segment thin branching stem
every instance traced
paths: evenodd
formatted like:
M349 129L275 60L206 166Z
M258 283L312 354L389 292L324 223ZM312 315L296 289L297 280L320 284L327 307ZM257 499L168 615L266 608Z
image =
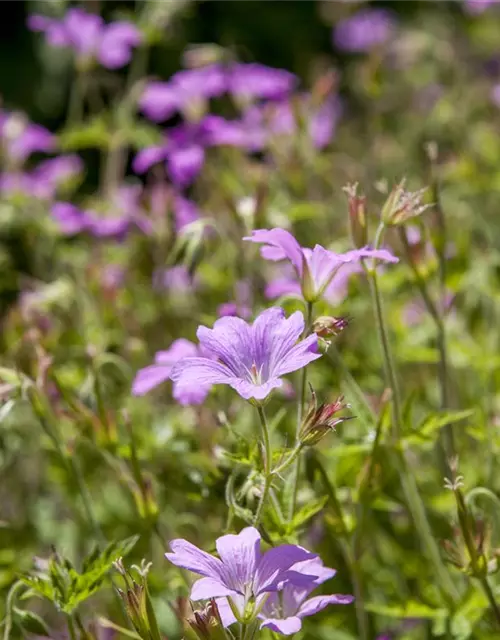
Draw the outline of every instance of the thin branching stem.
M264 484L255 515L253 525L257 526L261 518L263 510L272 481L272 471L271 467L272 463L272 455L269 428L263 406L258 404L257 409L260 421L263 441L263 445L262 449L263 453L264 480Z

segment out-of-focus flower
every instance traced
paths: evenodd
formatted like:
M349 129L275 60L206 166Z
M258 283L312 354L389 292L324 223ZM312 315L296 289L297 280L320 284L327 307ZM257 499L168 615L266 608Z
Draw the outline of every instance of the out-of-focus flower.
M195 282L192 275L185 265L177 265L172 267L155 272L153 276L153 284L155 288L159 288L174 292L188 292L193 290L195 286Z
M491 98L493 103L498 107L500 107L500 84L497 84L492 88L491 93Z
M333 34L333 40L336 47L344 51L353 52L365 52L385 43L389 40L393 33L395 28L395 21L393 15L388 11L378 8L366 8L347 18L340 21L335 27Z
M99 15L88 13L80 8L70 8L62 19L55 19L40 15L31 15L28 20L28 25L31 30L44 33L49 44L55 47L65 47L73 49L80 61L87 63L96 58L105 68L114 69L122 67L130 61L133 49L141 44L142 38L140 31L131 22L123 21L106 24Z
M284 584L283 589L279 592L273 591L267 597L257 618L262 621L259 628L268 628L277 633L284 635L290 635L298 632L302 627L302 619L315 614L330 605L349 604L353 602L354 597L350 595L339 594L309 597L312 591L325 582L335 576L336 570L324 567L322 561L317 557L292 565L290 577ZM221 618L225 626L229 626L237 620L226 600L219 599L218 604Z
M0 111L0 149L2 154L6 155L7 159L12 162L18 164L24 162L33 152L49 152L54 150L56 146L56 140L55 136L42 126L30 123L25 116L19 113L11 113L4 111Z
M141 396L147 393L160 384L169 379L173 367L184 359L198 356L200 352L196 345L189 341L182 338L174 341L168 350L156 352L154 364L139 370L132 384L132 393L137 396ZM182 405L196 405L204 402L212 385L198 380L188 384L179 385L174 382L172 391L174 399Z
M139 105L142 111L147 117L156 122L164 121L180 110L184 112L193 109L193 105L209 98L220 96L226 91L227 82L223 68L219 64L216 64L194 69L177 72L168 82L153 81L147 85L139 101Z
M402 314L403 322L408 326L416 326L422 322L428 312L423 301L419 299L415 299L405 305L402 310ZM453 315L453 304L455 297L452 292L448 291L440 302L438 309L446 315L449 314Z
M247 101L260 98L267 99L280 99L286 96L293 91L298 82L297 76L285 70L268 67L264 65L256 63L241 63L232 65L229 69L228 76L228 92L234 97Z
M287 319L282 308L270 308L259 315L251 326L238 317L224 317L217 320L212 329L202 326L198 327L197 336L204 351L214 355L217 359L202 357L187 358L178 363L171 372L171 379L181 387L195 384L227 384L237 391L245 399L264 400L274 388L282 386L282 376L302 368L321 356L316 352L317 340L315 333L300 341L304 326L304 319L301 312L295 312Z
M260 549L261 538L258 530L249 526L236 535L231 534L220 537L216 540L218 558L205 552L183 539L177 539L170 542L171 553L166 553L166 558L175 565L203 576L192 587L190 598L194 601L215 598L221 598L217 602L218 606L226 604L228 597L241 620L249 621L253 619L269 593L277 591L293 577L299 585L311 579L289 569L295 564L317 557L303 548L293 545L282 545L272 548L263 554ZM228 626L236 619L225 620L219 607L224 624Z
M59 224L62 232L68 235L82 232L86 232L95 237L108 238L122 238L134 229L138 229L142 232L148 234L152 229L150 220L144 214L139 205L139 201L141 194L141 188L127 185L119 188L112 195L106 207L116 214L111 216L103 215L94 209L81 209L67 202L56 202L51 209L52 215Z
M235 119L229 120L220 116L211 115L206 117L204 123L204 131L206 144L209 146L231 146L249 150L250 151L258 151L264 148L266 141L266 133L260 121L256 121L253 110L248 109L243 115L242 119Z
M235 316L245 319L251 318L251 293L249 280L239 280L235 286L235 301L225 303L219 306L217 310L218 317Z
M179 232L185 227L199 219L201 215L197 205L192 201L178 194L173 197L173 207L176 231Z
M383 249L374 250L366 247L341 254L337 254L326 249L320 245L315 245L314 249L302 248L294 237L287 230L277 228L269 230L265 229L252 231L252 236L243 239L263 245L261 253L265 259L273 261L289 260L293 266L300 282L302 294L307 301L313 302L321 297L341 267L346 264L359 264L361 260L369 258L381 261L392 262L398 262L398 259L387 250Z
M482 13L492 5L499 4L499 0L464 0L464 6L467 12L471 14L478 14Z

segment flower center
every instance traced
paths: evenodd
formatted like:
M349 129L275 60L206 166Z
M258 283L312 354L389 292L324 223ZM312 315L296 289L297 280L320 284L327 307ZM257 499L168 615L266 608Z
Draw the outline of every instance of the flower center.
M259 369L257 369L257 365L253 362L250 369L250 372L251 382L256 385L261 385L262 383L262 367Z

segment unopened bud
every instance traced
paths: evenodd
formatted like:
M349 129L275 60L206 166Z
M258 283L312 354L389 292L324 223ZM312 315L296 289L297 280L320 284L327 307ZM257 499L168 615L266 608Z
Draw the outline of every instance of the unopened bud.
M408 220L420 215L432 205L423 203L422 199L428 188L424 188L414 192L405 190L405 178L400 183L394 186L387 199L382 209L381 219L387 225L397 226L404 223Z
M314 321L312 326L313 332L317 334L321 338L337 337L348 326L349 322L348 318L346 317L320 316Z
M350 406L344 403L343 396L339 397L335 403L325 403L318 406L316 394L312 389L312 398L306 415L302 423L299 438L301 443L305 446L313 446L319 442L323 437L335 429L337 425L351 418L349 417L336 415Z
M196 611L187 619L190 629L194 634L189 634L194 638L201 640L222 640L225 638L222 621L219 612L216 601L212 598L204 609Z
M366 213L366 196L357 194L358 183L346 185L343 190L347 194L348 200L349 224L350 232L352 241L355 247L359 249L365 247L368 241Z

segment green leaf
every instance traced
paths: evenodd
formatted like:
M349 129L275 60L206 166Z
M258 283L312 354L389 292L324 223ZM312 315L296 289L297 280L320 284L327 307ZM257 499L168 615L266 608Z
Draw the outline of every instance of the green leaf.
M300 509L295 515L291 524L292 524L293 529L297 529L311 519L316 514L323 509L328 500L328 495L310 502Z
M51 633L48 627L42 618L33 612L14 607L13 611L15 615L15 622L21 626L24 631L41 636L50 637Z
M60 135L60 145L63 150L68 151L72 151L90 148L108 149L110 141L110 130L107 122L104 117L100 116L77 127L73 127L64 131Z
M411 433L403 438L403 442L408 445L418 444L424 441L432 440L435 433L445 426L459 422L472 416L476 412L473 410L462 410L464 411L447 412L433 413L426 417L416 429Z
M443 608L434 608L413 600L409 600L405 605L386 605L374 603L368 603L364 606L366 610L379 615L391 618L402 619L415 618L419 618L431 620L446 618L449 614L448 610Z

